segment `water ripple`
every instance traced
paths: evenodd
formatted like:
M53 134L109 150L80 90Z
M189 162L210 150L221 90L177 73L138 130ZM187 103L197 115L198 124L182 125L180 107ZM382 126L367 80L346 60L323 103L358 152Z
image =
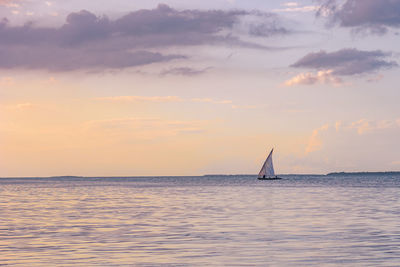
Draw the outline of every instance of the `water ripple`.
M400 177L361 177L287 176L283 181L261 182L249 176L208 176L201 177L105 178L1 179L0 184L0 265L27 266L221 266L400 266L400 200Z

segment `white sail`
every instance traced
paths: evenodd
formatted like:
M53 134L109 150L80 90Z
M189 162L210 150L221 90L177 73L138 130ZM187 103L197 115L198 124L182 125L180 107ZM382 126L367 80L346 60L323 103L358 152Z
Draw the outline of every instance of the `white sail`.
M273 166L272 157L273 149L272 149L264 163L258 175L259 178L271 177L275 176L275 174Z

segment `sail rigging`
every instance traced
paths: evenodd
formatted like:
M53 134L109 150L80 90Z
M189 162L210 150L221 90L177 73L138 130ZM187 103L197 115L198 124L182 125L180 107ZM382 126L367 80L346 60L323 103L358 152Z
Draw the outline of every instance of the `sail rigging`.
M273 149L272 149L264 163L258 175L258 178L272 177L275 176L274 168L273 166L272 157Z

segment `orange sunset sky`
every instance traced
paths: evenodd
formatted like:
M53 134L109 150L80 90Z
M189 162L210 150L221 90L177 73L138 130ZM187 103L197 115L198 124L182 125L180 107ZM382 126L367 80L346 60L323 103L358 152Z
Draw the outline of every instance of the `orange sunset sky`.
M256 174L270 149L275 148L274 162L277 173L325 173L333 171L381 171L400 170L400 94L398 82L400 1L347 0L343 1L257 1L232 0L180 1L60 1L1 0L0 5L0 140L0 177L73 175L102 176L235 174Z

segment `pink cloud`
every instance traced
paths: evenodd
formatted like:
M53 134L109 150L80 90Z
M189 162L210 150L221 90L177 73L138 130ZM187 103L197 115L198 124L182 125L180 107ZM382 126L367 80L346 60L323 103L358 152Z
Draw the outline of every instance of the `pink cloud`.
M184 100L177 96L115 96L113 97L100 97L95 99L98 100L102 101L119 102L155 102L159 103L168 102L180 102Z
M342 79L332 74L333 70L329 70L325 71L320 71L315 74L310 72L304 73L302 73L296 76L285 82L286 87L287 86L304 85L312 85L320 83L323 84L328 84L339 85L343 84L343 83Z

